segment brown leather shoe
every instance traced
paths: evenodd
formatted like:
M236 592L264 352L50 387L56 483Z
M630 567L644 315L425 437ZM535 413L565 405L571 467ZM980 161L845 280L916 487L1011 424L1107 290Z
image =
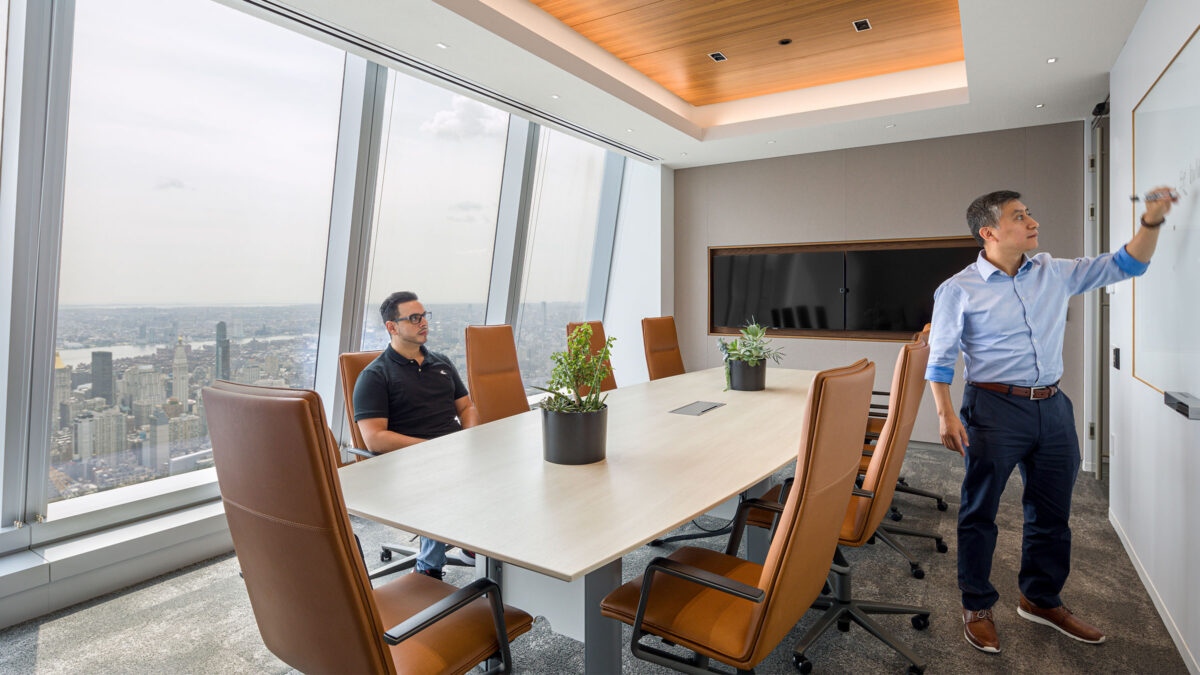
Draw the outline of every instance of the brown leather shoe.
M1075 616L1069 609L1064 606L1048 609L1043 609L1034 605L1021 595L1017 611L1019 616L1033 622L1053 627L1073 639L1090 644L1102 644L1107 637L1094 627Z
M999 653L1000 649L997 632L995 626L992 611L988 609L976 611L968 610L963 608L964 634L966 641L978 650L988 653Z

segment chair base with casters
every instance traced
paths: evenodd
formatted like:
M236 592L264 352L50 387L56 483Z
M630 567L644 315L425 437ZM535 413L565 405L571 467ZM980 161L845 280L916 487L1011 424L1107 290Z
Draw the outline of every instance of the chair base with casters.
M935 547L938 553L947 553L948 547L941 536L932 533L884 523L877 528L874 537L897 552L907 560L910 566L910 573L914 578L923 579L925 574L920 561L899 541L891 535L903 535L927 538L935 540Z
M833 624L842 632L849 631L851 622L856 623L897 652L911 663L908 673L923 673L927 664L905 644L882 628L871 616L875 614L912 614L911 625L918 630L923 630L929 626L930 610L920 607L889 603L864 601L855 599L851 596L851 581L850 568L839 547L836 553L830 576L830 584L834 593L819 598L812 604L813 608L827 610L794 648L793 663L801 673L812 673L813 663L804 654Z
M896 492L900 492L913 495L920 496L936 500L936 508L940 511L947 511L948 505L942 496L930 491L920 489L909 486L902 475L897 482Z

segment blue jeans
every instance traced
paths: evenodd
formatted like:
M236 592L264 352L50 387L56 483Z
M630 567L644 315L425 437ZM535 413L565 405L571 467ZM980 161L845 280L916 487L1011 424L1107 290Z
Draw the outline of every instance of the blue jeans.
M1079 446L1075 429L1072 404L1064 392L1043 400L1031 400L967 385L960 413L970 443L965 455L966 472L962 486L958 525L958 577L964 609L976 611L992 607L1000 596L989 580L998 531L995 521L1000 498L1014 467L1019 467L1024 483L1023 502L1024 520L1021 566L1018 579L1022 595L1041 609L1061 606L1059 594L1069 574L1071 534L1069 520L1072 491L1080 463Z
M429 570L441 571L446 562L446 551L447 547L444 543L421 536L420 539L420 547L416 563L416 570L422 572Z

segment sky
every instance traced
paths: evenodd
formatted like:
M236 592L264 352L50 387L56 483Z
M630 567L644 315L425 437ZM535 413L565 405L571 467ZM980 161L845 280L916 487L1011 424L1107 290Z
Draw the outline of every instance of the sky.
M59 304L282 304L319 302L322 295L344 52L207 0L84 0L76 8ZM391 75L368 300L401 288L415 290L428 302L482 302L486 297L508 117L506 113L403 74ZM530 275L526 300L578 300L585 292L604 150L559 133L543 133L543 186L534 211L535 271Z

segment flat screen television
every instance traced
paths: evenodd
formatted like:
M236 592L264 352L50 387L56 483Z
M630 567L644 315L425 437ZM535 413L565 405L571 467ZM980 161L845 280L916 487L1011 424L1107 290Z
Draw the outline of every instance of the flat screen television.
M752 247L729 249L710 249L710 333L732 333L754 320L779 335L904 339L923 328L932 316L933 294L940 283L976 260L979 248L971 238L957 237L937 240Z

